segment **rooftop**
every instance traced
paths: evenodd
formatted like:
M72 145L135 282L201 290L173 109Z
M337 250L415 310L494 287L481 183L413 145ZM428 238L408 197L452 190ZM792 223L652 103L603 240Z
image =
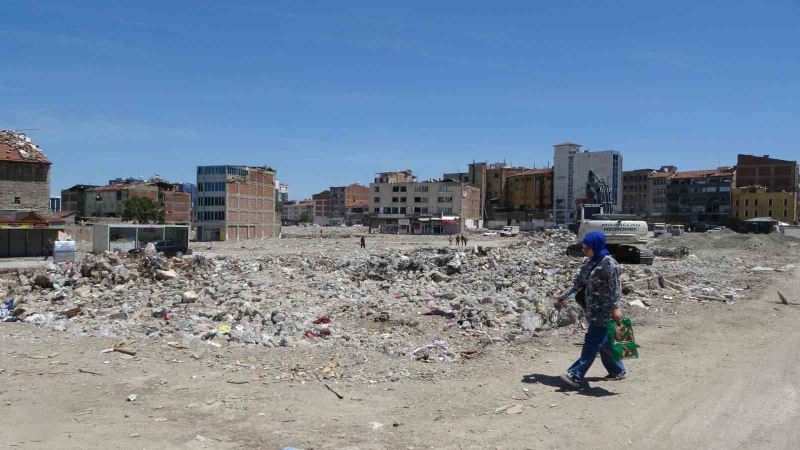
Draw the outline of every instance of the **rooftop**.
M49 164L51 163L43 151L35 144L23 133L12 130L0 130L0 160L5 161L42 163Z
M733 174L733 171L721 168L719 169L698 170L694 171L679 171L674 174L674 178L682 179L689 178L695 178L708 176L723 175L729 175Z
M522 172L509 176L509 178L530 175L542 175L555 172L553 168L542 168L540 169L528 169Z

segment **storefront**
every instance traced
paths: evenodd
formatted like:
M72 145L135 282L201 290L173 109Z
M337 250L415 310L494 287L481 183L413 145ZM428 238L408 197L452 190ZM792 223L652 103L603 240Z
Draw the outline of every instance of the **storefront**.
M93 229L93 253L98 254L106 251L117 252L127 252L133 249L145 247L149 242L170 241L184 245L188 248L189 242L189 227L185 225L148 225L126 224L94 224Z
M0 214L0 258L17 257L41 257L49 255L53 244L58 238L58 232L64 230L64 221L57 219L50 219L46 214L32 211L24 211L2 210Z

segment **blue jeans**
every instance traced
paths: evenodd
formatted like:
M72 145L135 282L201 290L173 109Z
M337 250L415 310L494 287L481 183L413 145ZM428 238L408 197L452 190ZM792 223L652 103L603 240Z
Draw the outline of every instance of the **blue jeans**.
M606 327L590 325L586 334L580 357L568 370L579 379L583 379L596 358L599 351L602 363L610 375L617 375L627 372L622 361L614 361L611 355L610 344L608 339Z

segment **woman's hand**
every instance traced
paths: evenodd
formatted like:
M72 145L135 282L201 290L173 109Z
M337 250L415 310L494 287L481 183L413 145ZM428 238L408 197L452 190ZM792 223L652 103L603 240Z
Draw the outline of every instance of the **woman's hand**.
M612 318L615 322L619 323L622 319L622 313L620 309L618 308L616 308L612 310Z

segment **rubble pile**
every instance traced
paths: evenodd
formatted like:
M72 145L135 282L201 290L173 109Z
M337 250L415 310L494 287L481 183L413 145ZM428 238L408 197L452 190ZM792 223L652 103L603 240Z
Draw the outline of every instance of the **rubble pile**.
M438 364L473 358L490 345L512 346L537 336L557 334L562 327L581 326L582 311L573 303L557 311L552 300L569 286L581 260L565 256L566 246L575 241L572 233L554 230L520 238L508 246L460 248L434 247L405 250L387 248L354 252L331 251L324 254L239 255L207 257L200 252L192 256L165 258L149 248L140 255L87 255L74 265L49 265L43 272L19 272L0 277L0 292L7 301L0 311L0 320L23 322L73 334L119 338L160 339L186 346L248 346L341 349L376 352L387 358ZM684 310L704 301L734 302L763 278L763 272L751 268L771 264L775 270L790 270L754 253L751 261L746 255L686 252L689 256L657 261L654 266L623 266L624 305L628 315L647 317Z

